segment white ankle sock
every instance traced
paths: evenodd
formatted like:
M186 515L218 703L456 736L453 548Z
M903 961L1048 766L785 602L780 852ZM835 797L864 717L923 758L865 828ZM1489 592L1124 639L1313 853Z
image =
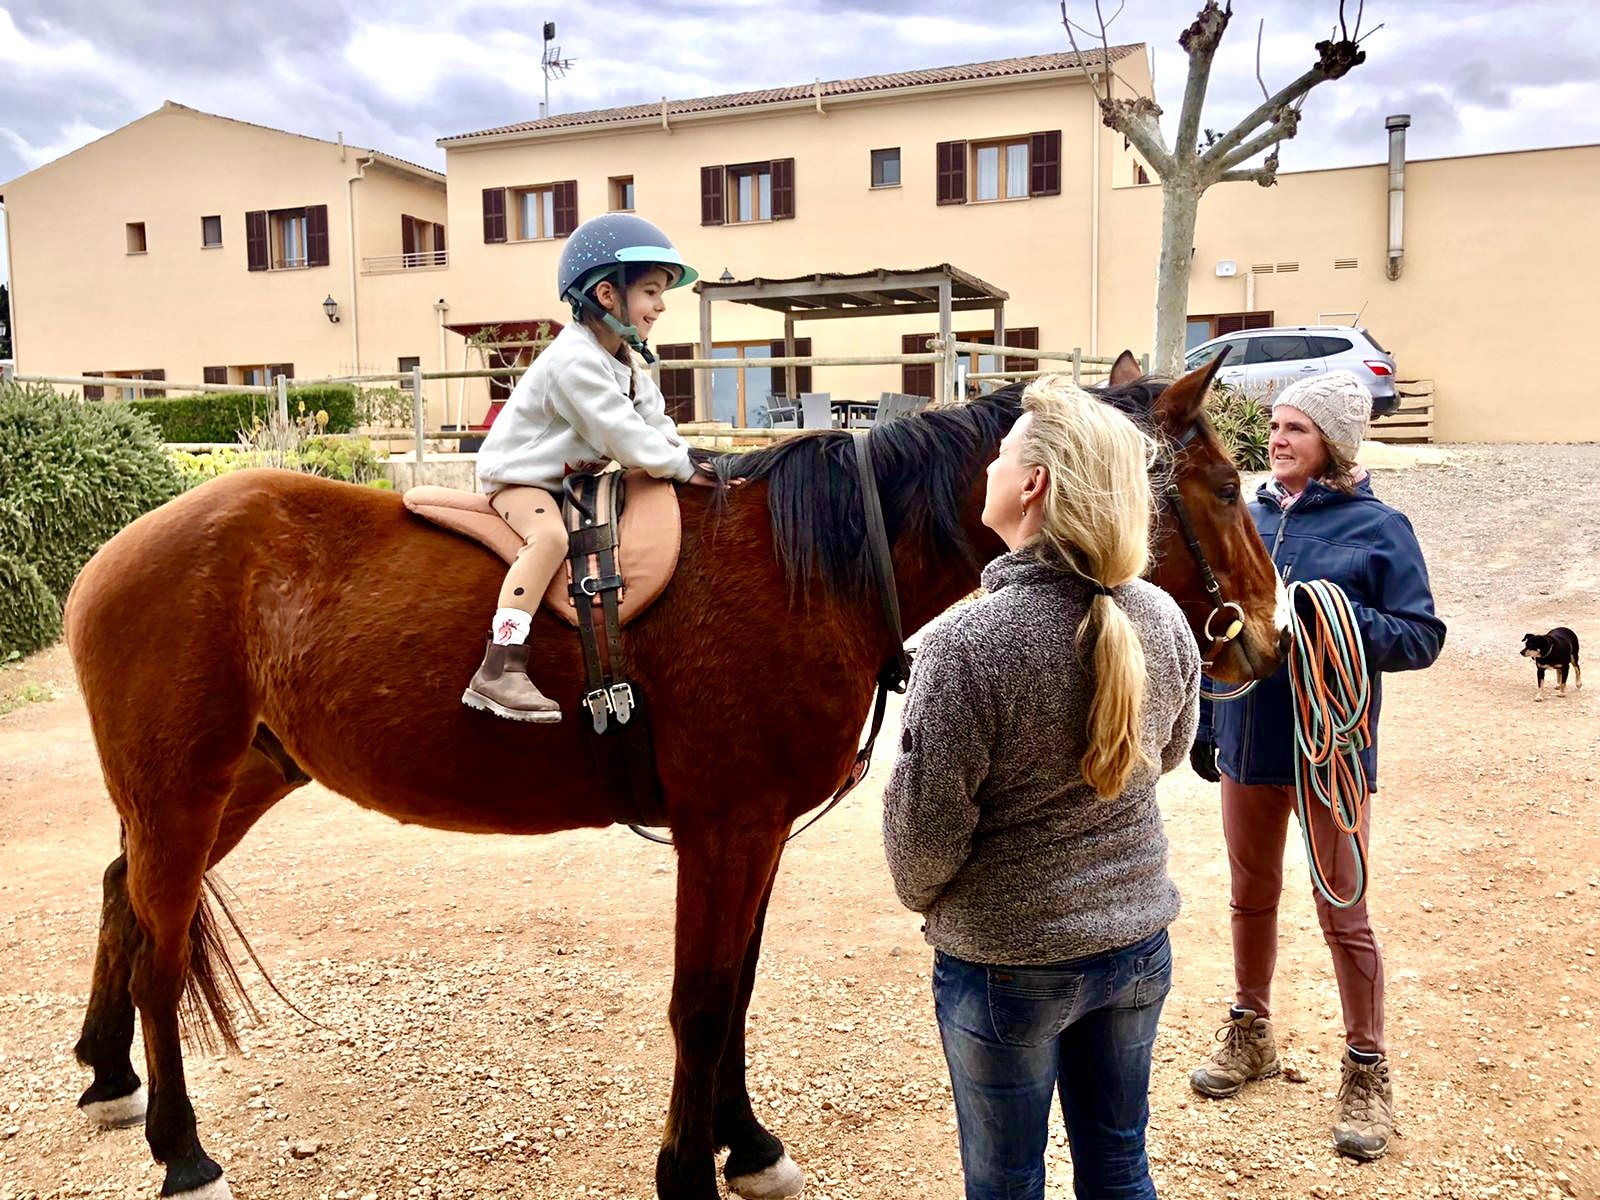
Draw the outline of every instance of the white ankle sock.
M523 610L512 608L502 608L497 610L491 625L491 632L493 643L503 645L514 645L526 643L531 627L531 614Z

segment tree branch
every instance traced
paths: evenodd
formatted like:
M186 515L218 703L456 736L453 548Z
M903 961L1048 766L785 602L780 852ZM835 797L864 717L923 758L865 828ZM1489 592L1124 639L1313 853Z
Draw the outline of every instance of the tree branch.
M1260 105L1208 149L1201 159L1202 167L1215 168L1237 148L1252 131L1269 122L1276 122L1280 117L1280 110L1284 110L1328 77L1320 65L1310 69Z
M1262 165L1256 167L1224 171L1215 178L1215 182L1221 183L1232 182L1254 182L1263 187L1270 187L1275 184L1278 167L1278 158L1275 151Z
M1176 162L1174 156L1165 145L1159 124L1161 108L1144 96L1132 100L1120 98L1102 102L1102 118L1105 125L1125 135L1144 157L1159 177L1167 179L1175 172Z
M1197 142L1203 105L1214 56L1231 16L1231 0L1220 10L1214 0L1207 1L1192 25L1180 36L1179 43L1189 57L1189 70L1174 147L1174 158L1181 162L1193 162L1197 152Z
M1239 167L1267 148L1295 136L1300 118L1298 110L1291 107L1283 110L1277 119L1259 134L1228 155L1213 167L1203 165L1203 173L1216 174Z

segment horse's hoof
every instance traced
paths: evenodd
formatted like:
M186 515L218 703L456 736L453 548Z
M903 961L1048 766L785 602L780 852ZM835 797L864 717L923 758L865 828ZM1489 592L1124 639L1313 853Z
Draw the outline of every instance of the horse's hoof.
M141 1124L145 1118L148 1101L146 1088L141 1084L135 1091L125 1096L107 1100L89 1102L80 1106L85 1117L95 1126L104 1129L117 1129L130 1127Z
M777 1162L764 1170L727 1179L728 1190L732 1194L747 1200L790 1200L801 1195L804 1189L804 1174L801 1168L785 1153Z
M181 1192L168 1193L163 1191L162 1200L232 1200L231 1191L224 1175L219 1177L197 1188Z

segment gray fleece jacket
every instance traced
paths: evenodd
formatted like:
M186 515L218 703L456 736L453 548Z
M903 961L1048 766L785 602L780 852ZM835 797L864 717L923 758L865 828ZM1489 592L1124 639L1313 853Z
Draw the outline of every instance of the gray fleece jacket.
M996 560L982 573L986 594L925 635L903 712L901 749L884 798L884 838L889 867L901 902L926 915L925 938L935 947L967 961L998 965L1045 965L1083 958L1134 944L1171 924L1179 912L1179 895L1166 870L1167 844L1155 796L1156 780L1186 758L1197 722L1200 664L1193 636L1173 599L1146 581L1132 581L1115 589L1114 598L1138 630L1148 670L1139 740L1155 767L1137 766L1121 796L1102 800L1079 774L1093 683L1072 642L1091 595L1086 584L1021 550Z

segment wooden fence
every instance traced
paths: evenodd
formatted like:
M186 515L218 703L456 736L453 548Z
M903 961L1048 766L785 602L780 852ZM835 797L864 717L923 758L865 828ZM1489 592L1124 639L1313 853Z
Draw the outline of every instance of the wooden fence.
M1434 427L1435 384L1432 379L1417 380L1400 380L1396 383L1399 405L1392 414L1372 420L1370 433L1372 440L1389 443L1424 443L1433 441Z

